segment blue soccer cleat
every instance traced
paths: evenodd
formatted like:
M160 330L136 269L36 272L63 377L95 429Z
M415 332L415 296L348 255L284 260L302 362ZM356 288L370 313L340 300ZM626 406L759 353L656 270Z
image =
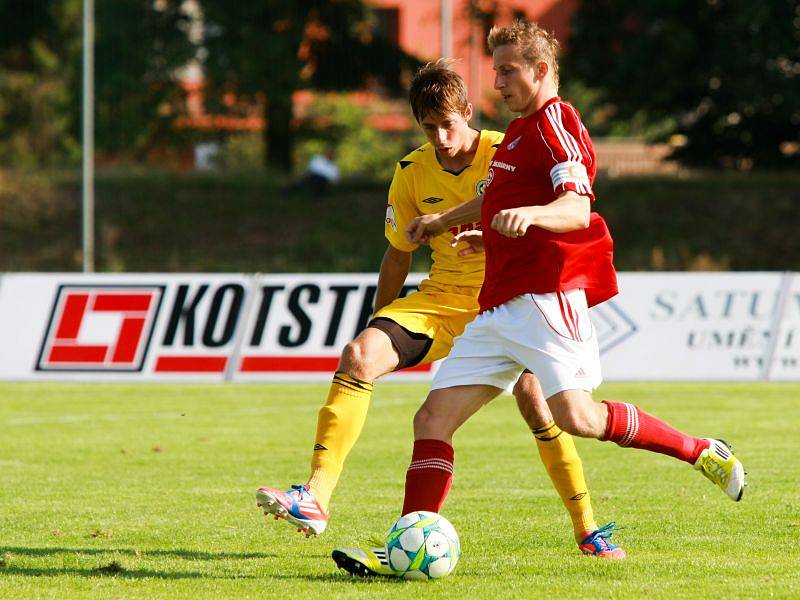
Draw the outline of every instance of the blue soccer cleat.
M620 560L625 558L626 554L624 550L609 541L613 534L617 529L614 521L602 527L587 533L579 545L579 549L585 554L600 558Z

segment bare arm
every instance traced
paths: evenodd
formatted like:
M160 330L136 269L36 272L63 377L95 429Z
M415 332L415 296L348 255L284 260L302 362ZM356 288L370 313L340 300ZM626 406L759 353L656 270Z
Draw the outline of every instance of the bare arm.
M492 228L509 237L518 237L524 235L529 226L534 226L557 233L565 233L585 229L589 226L591 209L591 202L589 197L580 195L572 191L566 191L555 200L547 205L522 207L499 211L495 216L492 223Z
M480 221L483 196L481 195L467 202L442 212L418 217L412 221L406 230L406 235L411 243L428 243L431 238L442 233L452 226L473 222Z
M389 245L382 259L379 276L375 300L375 313L396 299L399 295L410 269L412 253L399 250Z

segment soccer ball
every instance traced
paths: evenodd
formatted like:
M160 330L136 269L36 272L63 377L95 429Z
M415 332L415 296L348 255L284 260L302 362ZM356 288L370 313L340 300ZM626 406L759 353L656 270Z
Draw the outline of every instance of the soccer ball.
M386 551L390 568L406 579L419 580L444 577L453 572L460 555L460 544L458 536L453 526L447 519L436 513L424 511L416 511L399 518L386 535Z

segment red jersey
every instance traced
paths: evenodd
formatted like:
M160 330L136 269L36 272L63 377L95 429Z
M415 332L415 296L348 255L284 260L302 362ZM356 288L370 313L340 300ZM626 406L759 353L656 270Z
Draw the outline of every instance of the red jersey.
M528 228L524 236L517 238L505 237L490 227L495 214L503 209L549 204L569 189L594 201L592 187L596 171L595 153L589 135L574 107L556 96L532 115L512 121L491 163L482 208L482 225L486 257L485 279L479 298L481 311L489 310L527 292L540 294L579 288L584 288L589 306L603 302L617 293L616 275L613 265L613 241L603 218L592 211L588 229L564 233L556 233L534 226Z

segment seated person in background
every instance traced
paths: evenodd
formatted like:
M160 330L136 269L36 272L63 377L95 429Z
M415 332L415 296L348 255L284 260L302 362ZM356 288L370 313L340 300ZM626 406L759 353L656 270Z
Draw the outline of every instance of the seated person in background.
M287 188L287 192L296 193L301 192L306 193L314 197L320 197L326 194L330 186L335 183L340 179L340 171L335 162L335 150L329 149L324 152L313 155L308 164L306 174L299 180Z

